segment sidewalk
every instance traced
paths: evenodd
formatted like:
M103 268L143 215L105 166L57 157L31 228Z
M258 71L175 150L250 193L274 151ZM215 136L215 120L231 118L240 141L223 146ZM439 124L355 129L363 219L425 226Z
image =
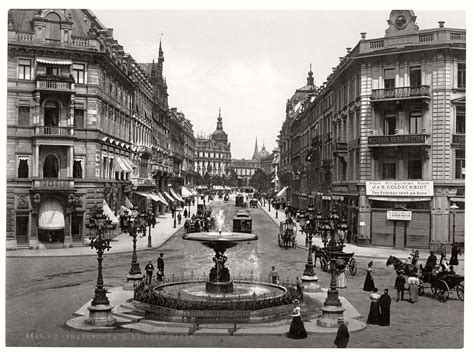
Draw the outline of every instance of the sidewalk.
M358 257L363 257L375 259L386 259L391 255L392 255L406 261L412 250L411 248L397 248L391 247L369 246L358 246L354 244L345 243L344 252L354 252L354 255ZM274 208L272 206L270 213L268 210L268 203L264 206L260 205L261 207L266 213L275 223L279 227L281 222L285 221L286 217L284 211L280 209L278 211L278 218L276 218L276 213ZM305 235L300 231L299 224L297 224L298 230L297 229L296 241L297 247L307 249L305 246ZM419 249L420 261L423 264L429 256L429 249ZM323 246L322 239L318 236L314 236L312 240L313 245ZM464 269L464 254L458 257L460 264L455 270Z
M185 219L183 218L180 225L176 221L176 228L173 227L174 221L170 212L157 216L157 221L155 228L151 228L151 235L152 247L147 247L148 241L148 227L146 236L142 238L137 236L137 251L157 249L179 230L183 228ZM66 257L92 255L96 255L96 251L89 246L85 245L76 247L53 249L23 249L6 251L6 257ZM120 233L114 237L111 243L111 249L106 253L110 254L130 253L132 249L132 238L126 233ZM190 206L191 215L196 213L197 205ZM86 231L85 241L88 241ZM115 229L121 229L118 225ZM187 205L185 209L189 209Z

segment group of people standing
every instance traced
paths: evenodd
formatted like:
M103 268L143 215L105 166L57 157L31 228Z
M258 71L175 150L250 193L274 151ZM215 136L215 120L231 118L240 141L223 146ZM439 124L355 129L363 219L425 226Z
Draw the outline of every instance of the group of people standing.
M160 252L160 256L157 259L157 273L156 278L157 282L161 282L163 280L164 274L164 258L163 260L164 254ZM146 271L145 279L145 283L149 285L150 284L152 283L153 276L154 266L151 259L149 259L147 264L145 267L145 273Z

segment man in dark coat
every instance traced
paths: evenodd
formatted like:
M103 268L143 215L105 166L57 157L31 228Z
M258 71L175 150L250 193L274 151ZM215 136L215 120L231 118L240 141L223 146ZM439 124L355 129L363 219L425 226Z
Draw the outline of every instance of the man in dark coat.
M145 267L146 275L146 279L145 283L147 284L151 284L152 280L153 273L154 267L150 258L148 262L148 263Z
M432 270L436 264L437 260L437 257L435 256L433 251L430 251L430 254L425 265L425 268L428 272Z
M163 278L164 275L164 260L163 258L164 254L162 253L160 253L160 257L158 257L157 262L157 268Z
M379 299L378 303L380 307L380 321L379 325L384 326L389 326L390 324L390 310L391 298L388 294L388 289L385 289L383 294Z
M405 277L403 276L401 271L397 271L397 276L395 282L395 287L397 290L397 302L399 302L399 300L404 300L405 281Z
M336 337L334 341L334 346L335 344L337 348L346 348L350 337L348 329L345 323L343 318L338 318L338 322L339 326L337 332Z

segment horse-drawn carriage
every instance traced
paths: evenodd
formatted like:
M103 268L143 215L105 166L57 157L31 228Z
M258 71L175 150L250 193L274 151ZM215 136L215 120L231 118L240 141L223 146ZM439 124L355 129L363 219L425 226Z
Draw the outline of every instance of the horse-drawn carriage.
M353 276L355 276L357 272L357 262L354 257L354 252L343 252L343 245L340 245L340 247L334 248L322 247L316 246L312 246L312 250L315 255L315 265L318 257L320 261L320 266L323 271L327 272L330 268L330 260L334 258L336 259L340 259L344 261L347 273Z
M258 207L258 203L257 199L254 198L250 200L249 204L250 208L256 208Z
M445 302L449 299L450 291L451 290L455 289L458 297L462 302L464 299L464 277L456 274L451 274L448 272L440 272L435 275L432 272L424 270L422 273L418 287L418 295L424 295L424 288L430 288L433 295L437 297L438 301Z
M278 243L279 247L284 247L286 250L289 246L290 247L296 248L296 225L294 222L282 221L284 222L280 222L280 231L278 235Z
M236 215L233 219L233 232L252 233L252 219L245 210L239 210Z

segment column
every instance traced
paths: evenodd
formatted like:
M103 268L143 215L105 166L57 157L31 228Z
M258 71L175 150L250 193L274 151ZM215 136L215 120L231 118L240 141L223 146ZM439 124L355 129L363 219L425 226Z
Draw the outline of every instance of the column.
M73 176L73 146L69 146L68 153L68 163L67 176L68 178L72 178Z
M34 147L34 168L33 177L39 178L39 146L37 143Z

